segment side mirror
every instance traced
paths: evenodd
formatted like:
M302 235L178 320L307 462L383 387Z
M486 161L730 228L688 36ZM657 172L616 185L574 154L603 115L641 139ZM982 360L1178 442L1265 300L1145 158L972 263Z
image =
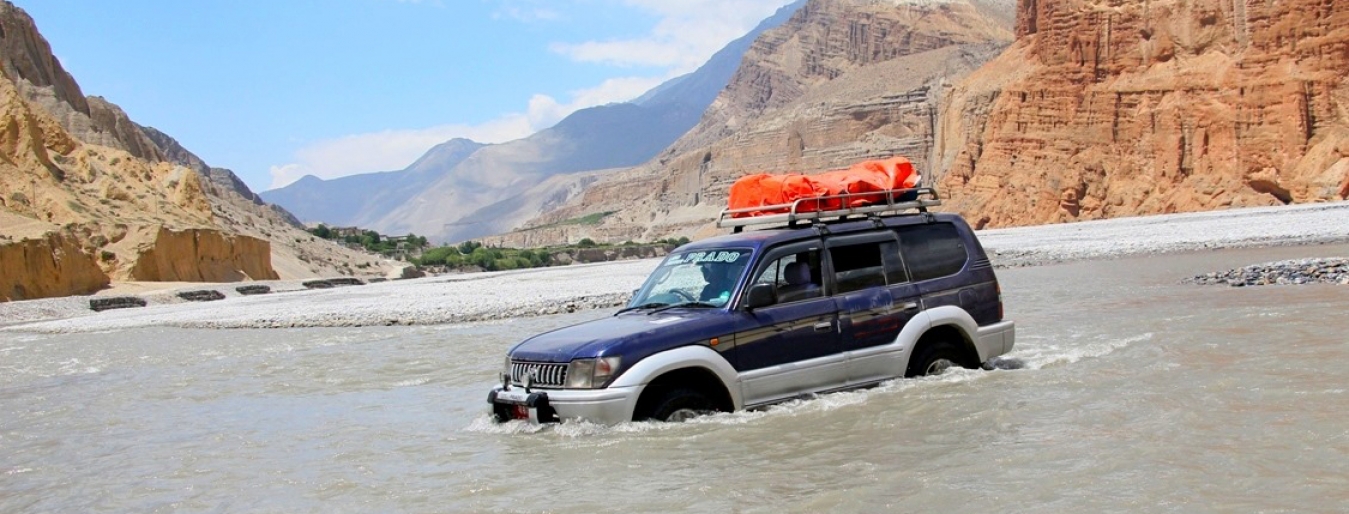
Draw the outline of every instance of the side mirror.
M750 310L775 304L777 300L773 285L769 284L755 284L749 290L746 299L745 305L747 310Z

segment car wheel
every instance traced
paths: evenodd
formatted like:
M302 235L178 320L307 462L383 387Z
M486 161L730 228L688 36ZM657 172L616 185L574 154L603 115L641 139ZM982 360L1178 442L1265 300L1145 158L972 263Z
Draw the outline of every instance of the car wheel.
M925 345L911 358L905 377L937 375L954 366L960 366L960 353L953 343L945 341L940 341Z
M653 420L671 422L681 422L689 419L716 411L712 402L704 395L691 389L679 388L666 391L657 398L649 412L638 420Z

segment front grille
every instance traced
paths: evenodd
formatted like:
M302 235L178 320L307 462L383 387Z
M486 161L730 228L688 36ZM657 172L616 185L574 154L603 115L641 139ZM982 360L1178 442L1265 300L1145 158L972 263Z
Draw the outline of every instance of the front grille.
M539 387L553 387L562 388L566 381L568 364L524 362L511 361L511 374L512 385L523 386L524 377L532 375L532 385Z

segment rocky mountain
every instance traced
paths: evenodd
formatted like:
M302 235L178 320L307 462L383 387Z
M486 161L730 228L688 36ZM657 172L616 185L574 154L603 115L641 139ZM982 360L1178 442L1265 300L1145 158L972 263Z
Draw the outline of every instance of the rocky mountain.
M1071 0L1022 0L1018 7L1017 44L956 88L942 120L943 145L940 151L941 187L951 198L947 205L990 227L1137 215L1344 199L1349 192L1349 2L1309 0L1271 2L1203 0L1152 0L1144 3Z
M491 244L534 246L588 238L612 242L715 233L711 224L733 179L757 171L810 171L840 167L864 158L897 154L910 157L947 198L943 209L961 212L980 228L1349 198L1348 85L1349 3L1312 0L1269 2L1202 0L1144 1L1022 0L1018 2L813 0L786 25L759 38L730 85L696 128L653 161L602 180L562 208L528 222L529 228L487 240ZM611 212L596 225L558 225L557 221ZM1005 28L1015 28L1017 41L999 52L998 42L1007 40Z
M730 183L742 175L758 171L810 171L842 167L867 158L906 155L926 174L935 151L941 103L955 82L991 59L1013 40L1014 7L1010 1L811 0L780 27L763 33L753 44L725 90L714 101L698 125L649 163L604 177L566 205L528 222L527 228L489 239L493 244L536 246L589 238L606 241L653 240L673 235L701 236L711 233L709 223L723 207ZM606 215L599 224L564 223L587 216Z
M163 133L133 123L119 107L100 98L84 96L75 80L66 73L26 12L0 0L0 167L0 286L0 301L92 292L115 280L168 281L225 281L309 276L381 269L377 260L310 237L283 211L261 202L228 170L212 169Z
M520 140L484 147L457 161L442 160L436 167L414 165L400 172L361 175L326 181L308 178L279 190L264 192L263 197L300 214L302 219L371 228L389 234L415 233L439 241L457 241L507 231L548 208L559 205L581 190L580 185L595 181L595 171L634 166L650 159L694 126L737 68L744 53L759 34L786 21L805 0L784 7L745 36L729 44L696 71L664 83L633 102L600 106L577 111L552 127ZM411 173L437 178L415 188L383 188L383 184L394 183ZM360 197L379 189L379 199Z

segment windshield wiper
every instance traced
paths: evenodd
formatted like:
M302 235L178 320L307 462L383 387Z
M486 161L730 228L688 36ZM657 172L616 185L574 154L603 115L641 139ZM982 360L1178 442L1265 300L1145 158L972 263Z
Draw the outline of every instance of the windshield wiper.
M649 302L640 305L623 308L616 312L615 315L630 311L651 308L666 308L669 304L662 302Z
M691 301L689 302L684 302L667 305L662 306L653 310L647 314L651 314L675 308L687 307L706 308L718 308L719 306L706 302L700 301Z

